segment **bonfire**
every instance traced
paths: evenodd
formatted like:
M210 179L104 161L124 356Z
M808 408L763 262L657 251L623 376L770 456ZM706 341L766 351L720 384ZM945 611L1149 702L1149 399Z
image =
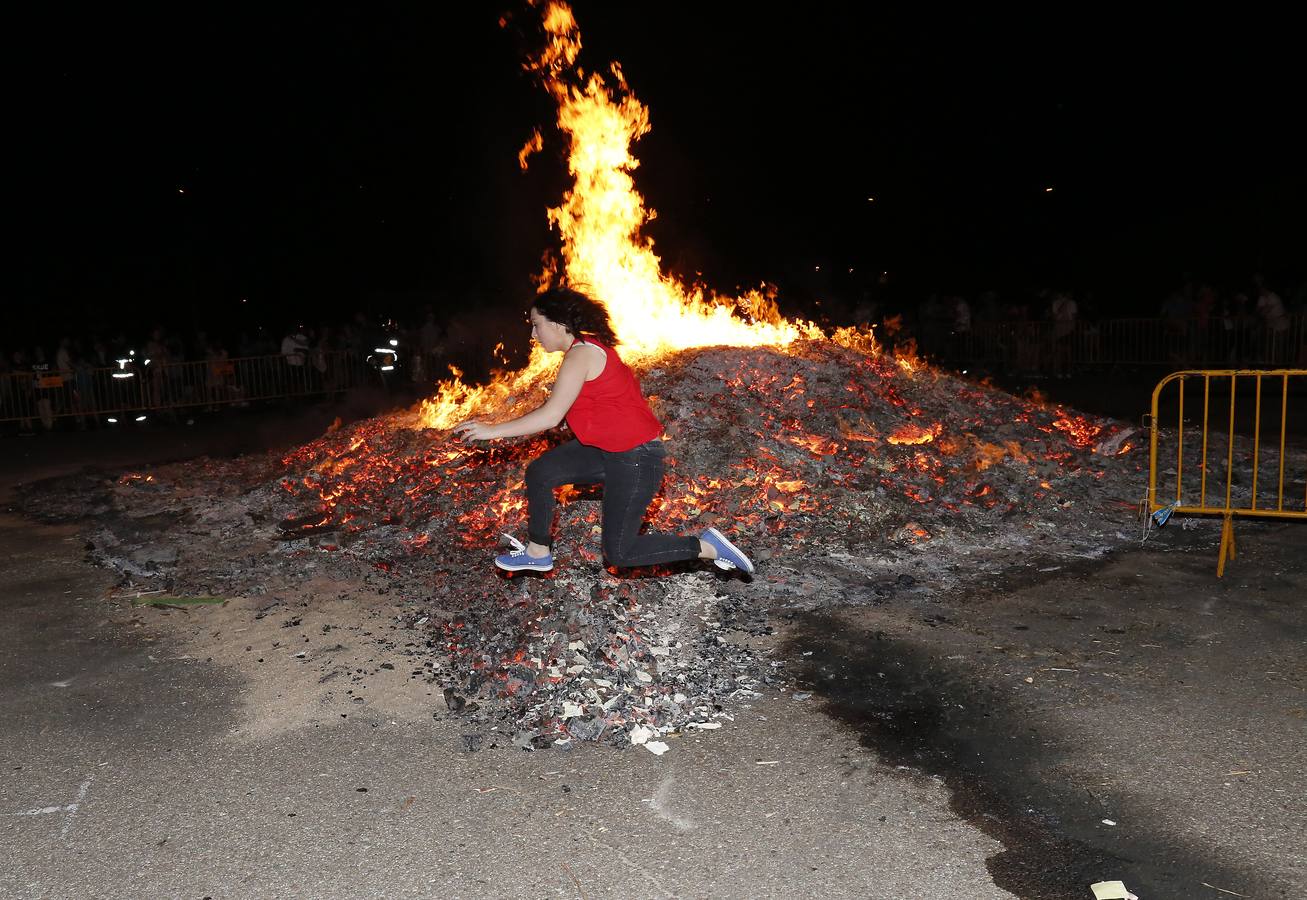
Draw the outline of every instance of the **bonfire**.
M273 593L309 572L343 583L361 577L385 583L399 605L386 646L412 657L413 675L438 687L450 712L510 731L524 749L566 745L575 740L635 741L661 753L660 738L679 730L719 728L731 705L782 676L732 636L764 634L779 611L831 603L881 603L916 597L1041 557L1093 557L1132 537L1121 530L1141 496L1140 458L1125 426L951 376L924 363L907 347L889 353L871 330L824 331L811 323L784 319L769 286L731 298L679 280L664 269L643 229L652 216L635 187L633 145L649 128L648 110L632 96L617 64L600 73L579 68L580 35L568 6L554 1L541 8L547 48L527 63L556 102L573 185L549 216L561 245L547 260L539 284L578 283L608 305L622 348L667 430L669 472L651 513L651 528L683 533L723 523L759 563L753 582L741 582L703 565L617 572L603 565L595 490L581 484L561 491L555 569L549 576L497 574L490 561L502 534L524 533L523 467L561 435L473 446L451 439L450 427L469 416L509 416L541 402L554 373L538 347L525 367L472 386L454 375L414 409L342 427L288 453L186 463L113 478L90 476L29 496L29 509L86 518L94 556L137 589L221 597ZM545 142L537 133L520 154L524 167Z

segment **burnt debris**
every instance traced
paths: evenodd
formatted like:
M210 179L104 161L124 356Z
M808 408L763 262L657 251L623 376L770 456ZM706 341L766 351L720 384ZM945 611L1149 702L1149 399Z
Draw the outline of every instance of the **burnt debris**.
M715 523L755 557L759 569L751 582L704 565L621 571L604 569L595 490L563 489L556 531L556 570L548 576L498 574L490 561L502 532L521 534L526 514L521 475L527 462L561 435L488 445L461 444L401 413L332 431L290 453L189 461L111 477L83 475L27 491L22 504L34 515L83 521L93 557L137 589L221 596L276 595L290 584L362 584L396 604L387 630L373 635L378 660L430 682L445 702L436 713L468 720L467 750L486 745L481 735L492 725L523 749L585 741L660 744L649 737L729 722L731 704L783 679L783 666L754 650L778 614L836 604L927 603L932 593L1042 557L1092 557L1139 536L1132 523L1146 480L1146 456L1129 426L1011 395L887 355L811 340L780 349L709 349L681 352L640 373L653 407L668 429L669 470L649 524L661 530L694 534Z

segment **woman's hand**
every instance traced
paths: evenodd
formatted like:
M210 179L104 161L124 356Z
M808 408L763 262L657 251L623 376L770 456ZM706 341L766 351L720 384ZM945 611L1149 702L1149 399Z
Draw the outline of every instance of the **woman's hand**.
M453 430L454 434L461 439L468 440L490 440L496 437L495 426L477 419L471 419L463 422L455 426Z
M469 419L453 427L453 436L466 440L508 439L532 435L555 427L562 421L583 387L592 360L587 360L577 348L566 354L548 400L541 406L521 416L495 424L490 424L478 419Z

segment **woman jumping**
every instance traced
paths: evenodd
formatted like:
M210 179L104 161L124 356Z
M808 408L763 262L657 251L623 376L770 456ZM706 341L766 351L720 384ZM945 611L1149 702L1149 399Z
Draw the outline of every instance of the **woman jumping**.
M664 429L649 407L635 376L612 348L617 342L605 307L575 289L557 288L537 296L530 311L533 338L548 352L563 352L564 358L548 400L538 408L509 421L492 424L474 418L457 425L453 431L463 439L488 440L526 436L556 427L565 418L575 438L540 455L526 469L529 543L495 559L496 566L507 571L549 571L553 568L552 535L556 487L569 484L603 484L603 549L609 564L620 567L644 566L698 558L713 561L720 567L754 573L752 561L713 527L696 537L640 532L644 516L663 479L665 450L660 436Z

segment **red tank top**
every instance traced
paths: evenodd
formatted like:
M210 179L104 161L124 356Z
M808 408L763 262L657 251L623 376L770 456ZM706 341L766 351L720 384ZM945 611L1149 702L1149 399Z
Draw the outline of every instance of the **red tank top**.
M653 414L634 374L613 349L588 338L583 342L599 347L607 356L605 367L598 377L585 383L566 415L567 424L580 443L611 452L628 451L658 437L663 431L661 424Z

